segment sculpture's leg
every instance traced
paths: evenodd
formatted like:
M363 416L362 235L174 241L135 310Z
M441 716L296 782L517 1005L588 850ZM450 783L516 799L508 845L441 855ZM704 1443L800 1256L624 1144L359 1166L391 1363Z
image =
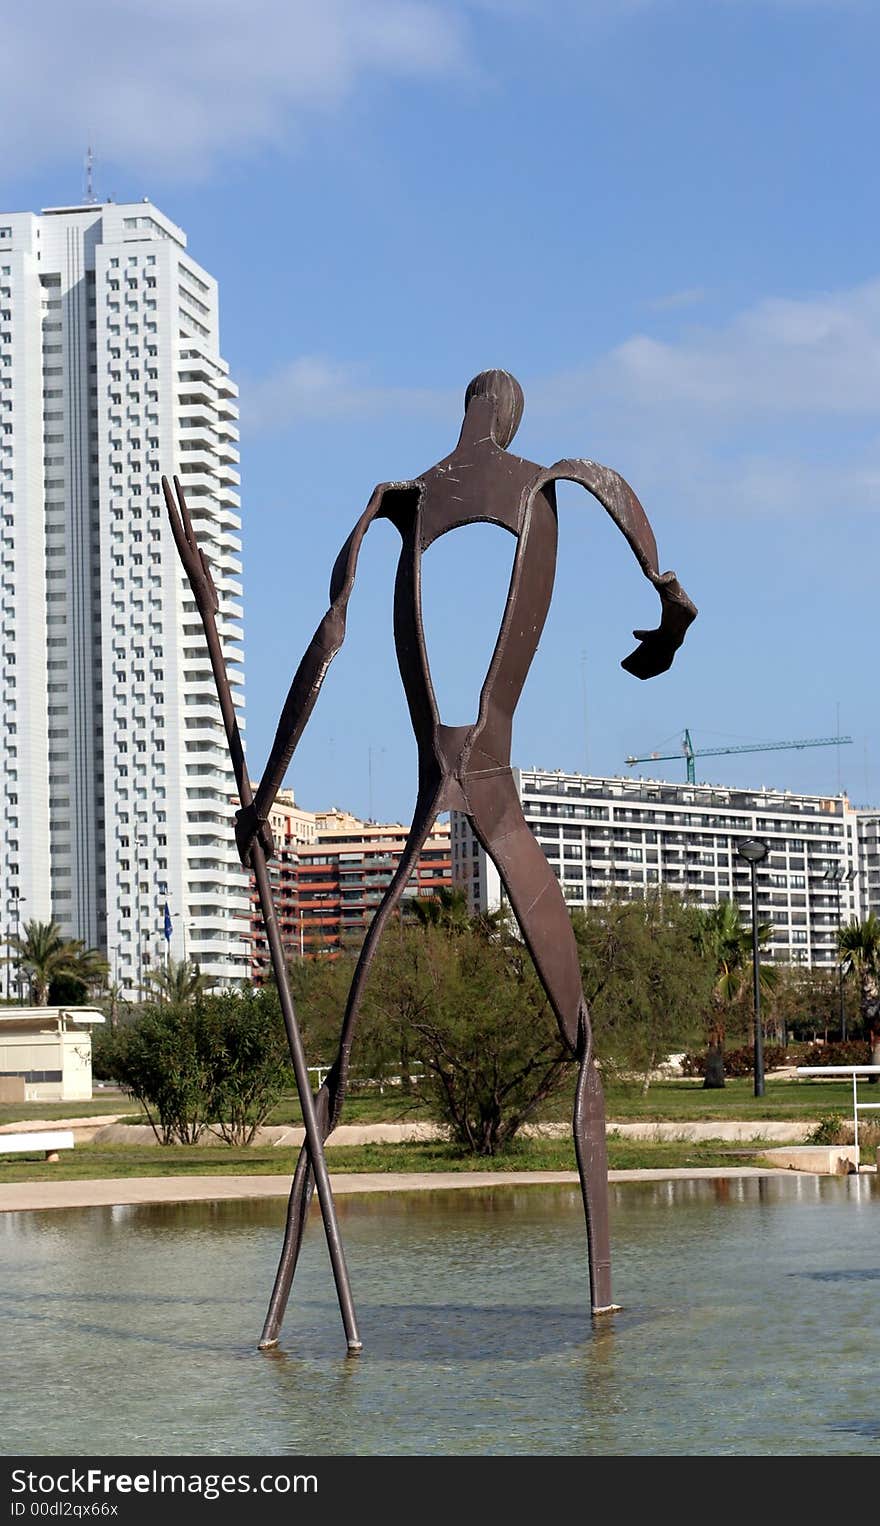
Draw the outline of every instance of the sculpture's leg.
M366 980L380 937L408 882L439 809L442 784L435 780L420 789L409 834L397 868L371 923L359 956L348 995L337 1057L315 1098L315 1111L322 1139L326 1138L339 1121L347 1085L352 1043ZM300 1152L289 1197L284 1239L278 1268L259 1346L265 1349L276 1345L286 1308L302 1242L314 1181L308 1149L305 1143Z
M573 1114L573 1136L588 1235L591 1302L592 1315L607 1313L618 1307L612 1300L609 1220L608 1213L608 1172L605 1107L601 1080L592 1056L592 1036L586 1002L582 1003L578 1056L580 1064Z
M509 769L466 779L466 791L472 828L497 868L540 979L553 1008L563 1036L580 1062L573 1117L573 1134L586 1221L592 1313L599 1314L612 1310L608 1208L606 1130L601 1081L594 1060L587 1004L583 994L577 947L566 903L557 879L524 818Z

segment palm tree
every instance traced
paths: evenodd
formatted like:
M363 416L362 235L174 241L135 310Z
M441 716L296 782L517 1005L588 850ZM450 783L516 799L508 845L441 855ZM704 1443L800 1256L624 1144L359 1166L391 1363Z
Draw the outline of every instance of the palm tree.
M120 1008L127 1005L124 987L114 980L108 985L105 995L104 1009L107 1013L111 1030L115 1027L119 1018Z
M17 956L17 964L29 976L32 1001L38 1006L48 1006L50 986L54 980L71 979L83 985L87 990L103 984L109 971L108 963L96 949L87 948L80 939L65 939L57 923L53 921L45 923L32 919L25 923L23 936L13 936L6 940Z
M739 905L724 898L714 906L699 910L695 935L698 949L712 964L714 972L712 1003L708 1033L710 1061L704 1085L711 1087L723 1086L723 1051L726 1015L732 1003L740 998L753 981L752 930L743 924ZM779 984L779 969L759 959L759 982L762 994L774 991ZM758 947L767 945L774 931L771 923L758 924Z
M86 987L87 992L105 989L109 978L110 968L108 960L96 949L86 947L77 940L73 940L81 947L77 959L75 979Z
M473 918L469 915L467 890L460 886L440 886L436 893L429 897L416 897L409 902L416 920L422 928L438 927L451 934L457 934L473 929L489 939L505 931L507 926L507 912L505 908L477 913Z
M844 977L854 975L858 983L860 1014L871 1049L871 1063L880 1065L880 919L872 912L864 920L854 919L839 929L838 944ZM875 1083L878 1077L870 1077Z
M442 927L449 931L462 930L468 926L469 920L467 892L460 886L441 886L436 893L429 897L415 897L409 902L417 922L424 928L435 926Z
M193 1003L204 991L206 983L205 977L196 966L185 960L177 962L172 959L167 964L148 972L146 979L147 983L155 988L160 1001L176 1006L183 1006Z

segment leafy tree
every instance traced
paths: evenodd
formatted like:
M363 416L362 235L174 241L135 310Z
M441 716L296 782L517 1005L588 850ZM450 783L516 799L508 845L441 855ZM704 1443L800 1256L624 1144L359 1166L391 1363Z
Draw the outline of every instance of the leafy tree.
M199 1001L196 1010L204 1053L212 1128L229 1145L248 1145L293 1080L287 1038L275 988L268 987L244 992L227 992Z
M860 1016L870 1046L871 1063L880 1065L880 919L871 912L864 920L853 919L841 928L838 935L838 943L845 977L853 976L858 984Z
M178 1006L190 1004L205 992L206 978L197 967L186 960L179 961L171 960L148 972L146 976L146 983L155 990L159 1000L171 1003Z
M62 981L74 981L74 996L62 996L62 1000L84 1001L91 990L105 985L109 971L107 961L94 949L86 948L81 940L64 938L58 925L53 921L46 923L33 919L25 923L22 936L11 936L8 940L18 964L29 978L32 1002L38 1006L48 1006L51 986Z
M335 959L294 961L289 968L290 986L305 1049L311 1063L330 1064L335 1056L347 1000L356 962L356 953L345 952ZM374 968L355 1038L358 1075L380 1080L393 1073L400 1074L400 1035L371 997L376 976ZM395 935L391 932L380 947L379 963L387 961L395 943Z
M355 1061L357 1076L381 1082L393 1076L407 1095L413 1091L412 1031L401 1015L399 999L386 1004L385 993L393 989L397 965L406 936L415 929L399 925L381 943L362 1004L355 1039ZM305 1048L313 1063L330 1064L335 1057L357 956L349 951L334 960L300 960L289 967L290 985Z
M603 1066L641 1074L643 1091L647 1092L652 1071L670 1050L688 1047L701 1023L702 1011L711 998L711 973L696 944L698 913L673 892L657 889L635 899L611 900L572 915L579 948L585 993L590 1007L597 1052Z
M573 1060L560 1037L554 1015L524 945L503 918L467 919L452 898L437 897L436 910L400 927L380 945L365 995L355 1045L355 1065L359 1074L402 1074L415 1061L423 1068L420 1091L456 1142L473 1153L491 1155L508 1146L524 1123L534 1118L543 1102L570 1081ZM668 1048L687 1045L710 997L711 974L694 945L695 912L674 895L658 893L641 901L614 903L575 920L601 1061L648 1075ZM307 961L292 968L294 996L308 1050L325 1061L334 1056L353 968L351 960Z
M51 980L48 991L47 1004L51 1006L58 1006L81 1005L88 1001L88 989L85 982L71 975L59 975Z
M838 970L831 968L791 965L775 967L779 970L779 985L772 995L765 1026L768 1030L773 1026L779 1042L822 1039L827 1042L830 1031L836 1031L839 1025L840 985ZM857 1021L857 1013L853 1008L853 1023ZM847 992L847 1006L851 1005L851 997Z
M140 1103L160 1144L197 1144L211 1115L209 1086L210 1074L198 1027L185 1008L166 1005L141 1008L132 1021L101 1032L94 1039L94 1063L98 1074L110 1076Z
M480 925L467 925L452 934L441 926L404 928L378 965L369 1003L398 1034L410 1034L411 1056L421 1064L423 1075L420 1091L429 1099L435 1117L447 1125L452 1139L473 1154L492 1156L510 1144L523 1124L533 1119L541 1104L564 1084L570 1074L571 1058L559 1036L556 1021L524 946L512 936L489 937Z

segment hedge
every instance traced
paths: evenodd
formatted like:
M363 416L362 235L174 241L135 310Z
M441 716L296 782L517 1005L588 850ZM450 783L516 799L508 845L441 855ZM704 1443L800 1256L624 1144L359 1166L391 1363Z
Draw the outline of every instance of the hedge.
M864 1039L839 1042L800 1044L785 1046L765 1042L763 1053L765 1072L788 1066L850 1065L870 1063L870 1047ZM725 1076L732 1078L752 1075L754 1070L754 1050L752 1045L726 1049L723 1055ZM686 1054L681 1063L683 1076L703 1077L706 1072L708 1058L707 1051Z

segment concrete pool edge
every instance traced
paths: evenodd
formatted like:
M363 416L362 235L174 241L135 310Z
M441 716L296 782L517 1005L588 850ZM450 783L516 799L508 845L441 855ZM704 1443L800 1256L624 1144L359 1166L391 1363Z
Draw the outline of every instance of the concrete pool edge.
M79 1181L43 1181L8 1183L0 1189L0 1213L90 1207L287 1197L290 1189L290 1176L225 1176L87 1179ZM512 1186L579 1185L576 1171L540 1172L488 1172L382 1173L331 1173L331 1185L336 1195L422 1191ZM719 1179L819 1175L780 1167L710 1167L609 1170L608 1182Z

